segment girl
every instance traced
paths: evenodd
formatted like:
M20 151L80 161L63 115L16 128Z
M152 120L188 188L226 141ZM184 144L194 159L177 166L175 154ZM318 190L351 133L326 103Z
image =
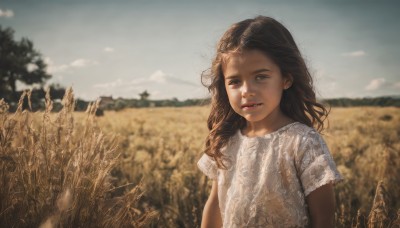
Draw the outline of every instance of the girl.
M342 179L323 139L313 127L321 132L328 112L316 99L310 74L296 44L288 30L280 23L269 17L259 16L253 19L248 19L235 24L228 29L219 42L216 55L209 74L202 74L203 79L210 77L211 83L207 86L212 95L211 112L208 119L209 134L206 141L205 153L198 162L199 169L213 180L211 192L203 211L202 227L303 227L311 225L315 227L333 227L334 219L334 199L333 184Z

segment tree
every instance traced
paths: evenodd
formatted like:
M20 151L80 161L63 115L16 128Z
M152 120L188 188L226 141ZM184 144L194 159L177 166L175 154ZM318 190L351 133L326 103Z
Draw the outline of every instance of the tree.
M39 84L42 88L45 81L51 78L51 75L47 74L46 69L47 66L39 52L34 49L33 44L30 40L23 38L19 41L14 41L14 31L10 28L3 29L0 25L0 98L4 98L9 101L9 102L18 100L16 84L18 81L27 85Z

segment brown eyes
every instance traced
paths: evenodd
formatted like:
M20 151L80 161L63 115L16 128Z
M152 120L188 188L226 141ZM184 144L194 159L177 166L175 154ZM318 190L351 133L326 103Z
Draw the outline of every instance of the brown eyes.
M240 80L236 79L233 79L228 81L228 85L235 85L240 83Z

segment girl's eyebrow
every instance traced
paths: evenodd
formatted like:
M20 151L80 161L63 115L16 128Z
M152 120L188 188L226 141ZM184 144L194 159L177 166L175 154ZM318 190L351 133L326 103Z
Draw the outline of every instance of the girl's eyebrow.
M225 79L230 79L239 78L239 76L237 75L233 75L225 77Z
M271 70L264 68L260 69L259 69L252 72L252 74L255 74L263 72L270 72ZM230 79L239 78L240 76L235 74L233 75L231 75L224 78L226 79Z
M271 71L271 70L264 68L256 70L251 74L255 74L267 71Z

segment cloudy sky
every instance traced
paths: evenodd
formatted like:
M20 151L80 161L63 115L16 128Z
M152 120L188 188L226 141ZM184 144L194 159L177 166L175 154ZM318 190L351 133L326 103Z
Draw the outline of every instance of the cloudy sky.
M291 0L226 0L222 1L166 0L118 0L110 1L100 0L70 1L52 0L1 0L0 5L0 26L14 28L16 40L24 36L33 41L35 47L45 58L48 65L48 72L53 75L51 82L73 87L76 96L85 99L95 99L101 96L108 96L130 98L138 98L138 93L147 90L151 95L151 99L171 98L175 97L181 100L189 98L203 98L207 96L207 90L203 88L200 82L200 73L209 67L217 40L231 24L244 19L262 15L272 16L281 22L291 31L303 54L315 78L318 96L324 98L400 95L400 1L348 0L295 1Z

